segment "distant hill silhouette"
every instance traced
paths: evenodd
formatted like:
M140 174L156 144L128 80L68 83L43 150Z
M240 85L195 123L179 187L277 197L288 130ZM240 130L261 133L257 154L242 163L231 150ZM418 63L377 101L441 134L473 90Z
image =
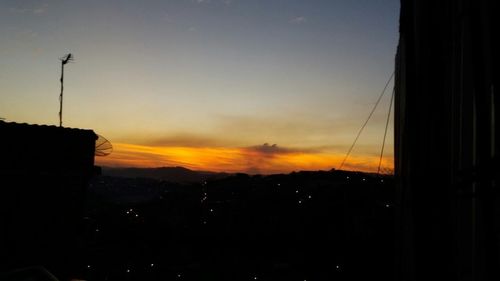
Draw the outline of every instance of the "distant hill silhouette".
M147 168L124 168L102 167L102 174L106 176L136 178L150 178L179 183L196 183L208 180L225 178L233 174L204 171L196 171L181 167L177 167L169 167Z

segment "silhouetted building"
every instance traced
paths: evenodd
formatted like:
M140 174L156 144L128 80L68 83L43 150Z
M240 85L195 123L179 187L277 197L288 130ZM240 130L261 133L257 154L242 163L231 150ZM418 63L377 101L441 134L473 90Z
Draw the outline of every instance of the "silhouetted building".
M74 251L83 213L84 193L88 182L94 170L94 155L96 135L92 130L73 129L53 126L45 126L11 123L0 121L0 199L0 260L4 261L1 269L5 270L24 266L41 265L54 272L69 269L71 261L76 259L78 253Z
M398 259L400 263L396 280L500 280L500 219L500 206L498 187L500 138L498 137L500 122L498 87L497 37L498 15L492 0L455 0L437 1L401 0L400 37L396 63L395 171L399 186Z

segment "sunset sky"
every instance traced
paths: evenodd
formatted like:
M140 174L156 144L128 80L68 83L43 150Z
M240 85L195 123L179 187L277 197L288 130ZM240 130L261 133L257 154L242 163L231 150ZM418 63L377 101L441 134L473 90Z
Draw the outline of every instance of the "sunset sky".
M75 63L66 65L63 126L92 129L108 139L114 144L114 151L110 156L96 159L98 165L147 167L166 166L182 166L199 170L258 173L272 173L302 170L328 170L338 166L393 71L398 34L399 0L256 0L70 1L15 1L1 0L0 6L0 117L7 121L58 125L60 57L70 52L75 55ZM376 171L391 91L388 91L344 168L367 171ZM392 125L390 127L384 163L384 171L392 170L393 144Z

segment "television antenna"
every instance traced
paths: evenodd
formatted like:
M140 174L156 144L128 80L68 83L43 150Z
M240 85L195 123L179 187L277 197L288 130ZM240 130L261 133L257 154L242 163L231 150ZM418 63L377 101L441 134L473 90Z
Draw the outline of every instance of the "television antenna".
M62 123L63 103L63 92L64 88L63 84L64 80L64 65L70 62L74 61L74 56L70 53L64 56L65 57L60 58L61 64L61 78L60 76L61 89L59 99L60 103L59 118L59 126L62 127Z
M112 145L107 139L102 136L97 134L97 138L98 137L95 143L95 156L106 156L110 154L113 150L113 146Z

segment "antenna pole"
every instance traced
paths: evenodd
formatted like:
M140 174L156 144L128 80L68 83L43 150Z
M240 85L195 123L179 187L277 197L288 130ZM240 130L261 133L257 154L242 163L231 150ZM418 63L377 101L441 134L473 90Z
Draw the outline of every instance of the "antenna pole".
M64 88L63 84L64 76L64 60L61 60L61 75L60 79L61 89L59 99L60 103L59 118L59 126L62 127L62 122L63 104L63 92Z
M60 80L61 86L61 90L59 98L60 103L59 118L59 126L62 127L62 123L63 103L63 92L64 88L63 84L64 80L64 65L74 60L74 58L72 54L70 53L64 57L60 59L61 61L61 75Z

